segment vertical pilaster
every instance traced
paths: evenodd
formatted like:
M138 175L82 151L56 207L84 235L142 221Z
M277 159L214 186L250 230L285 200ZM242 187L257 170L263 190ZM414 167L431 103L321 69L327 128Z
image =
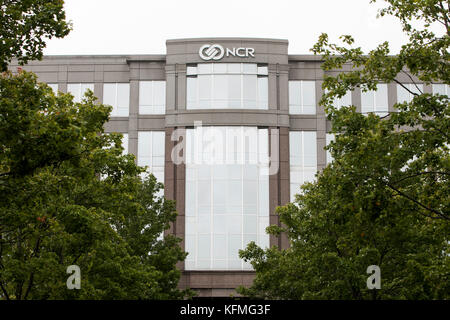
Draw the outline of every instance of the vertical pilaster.
M137 160L139 150L138 149L138 125L139 103L139 80L130 80L130 96L129 111L128 126L129 148L129 153L134 154Z
M394 106L397 102L397 84L395 83L389 83L388 85L387 83L388 95L388 111L390 112L394 112L395 110Z
M289 129L285 127L281 127L280 129L279 141L280 147L280 174L279 176L280 180L279 184L280 186L279 201L279 205L284 205L290 201L290 174L289 151ZM289 240L286 233L282 233L280 237L280 248L285 249L290 246Z

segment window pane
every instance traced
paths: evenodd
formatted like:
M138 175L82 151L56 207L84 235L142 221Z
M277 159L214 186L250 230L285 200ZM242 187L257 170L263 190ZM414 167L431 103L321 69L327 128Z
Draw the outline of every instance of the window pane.
M334 134L328 134L327 132L326 137L326 143L327 147L333 140L334 142ZM331 152L328 150L326 150L327 162L327 164L331 163L333 161L333 157L331 156Z
M378 84L377 86L377 90L375 93L375 111L378 112L387 112L388 110L388 99L387 88L387 84Z
M304 141L304 166L313 166L313 167L317 165L317 159L316 161L317 156L316 145L317 145L316 140L316 132L303 132L304 136L303 143Z
M211 108L211 100L212 76L210 75L200 75L202 76L198 76L199 90L199 101L200 105L198 105L202 108Z
M227 64L223 63L214 63L213 66L213 73L216 74L223 74L227 73Z
M373 91L367 91L365 92L361 91L361 111L362 113L373 112L374 110L375 95Z
M79 103L81 100L80 84L76 84L70 83L71 84L67 84L67 89L68 93L72 94L74 97L73 101L77 103Z
M165 132L161 131L139 131L138 134L138 154L137 161L139 166L148 166L148 173L153 173L159 182L164 182L164 162ZM158 196L163 196L163 190L159 190Z
M418 94L422 94L423 92L423 85L421 84L410 84L410 90L414 93Z
M151 106L152 104L153 99L152 86L152 82L150 81L141 81L139 84L139 102L140 106ZM144 112L139 112L142 113Z
M47 85L52 89L55 95L58 93L58 84L56 83L48 83Z
M84 96L87 91L88 90L92 90L90 91L94 92L94 84L90 83L82 83L81 86L81 93L82 97Z
M212 64L210 63L200 63L202 64L198 64L197 69L199 74L211 74L212 72Z
M187 68L187 75L196 75L197 73L197 67L189 66Z
M124 149L123 154L128 154L128 134L126 133L123 134L122 142L122 146Z
M268 78L266 77L258 77L258 105L258 109L268 109Z
M114 83L106 83L104 84L103 93L103 104L105 104L113 106L113 108L116 108L117 107L116 102L116 84Z
M239 75L229 75L227 76L228 82L228 93L229 107L232 108L241 108L241 76Z
M153 131L152 144L153 157L154 156L164 156L165 138L165 132L161 131Z
M208 259L210 258L210 254L211 246L210 247L211 240L209 235L198 235L198 241L197 245L198 251L197 256L198 254L198 259Z
M216 108L225 108L227 107L228 87L227 89L228 83L227 75L215 75L214 78L214 89L213 93L214 99L214 103L213 107Z
M304 113L311 114L311 113L315 113L315 82L313 81L303 81L302 90L302 97L304 109Z
M268 99L268 78L264 73L268 67L262 67L258 68L256 64L246 64L232 63L228 64L222 63L203 63L198 65L199 76L187 76L187 109L242 108L259 109L267 109ZM257 77L257 70L260 70L261 75Z
M153 82L154 86L153 90L154 98L154 105L160 105L165 106L165 81L155 81Z
M301 132L297 131L292 131L294 132L290 132L290 138L289 136L290 144L290 164L293 165L302 165L301 154L301 150L303 149L302 144L302 137Z
M243 78L243 90L244 108L252 108L250 109L256 108L257 86L257 77L253 75L244 75Z
M333 104L336 109L339 109L344 106L348 106L351 105L351 93L349 90L345 95L340 98L335 98L334 102Z
M244 63L243 66L243 73L246 74L257 74L257 65L255 64Z
M231 64L227 64L228 72L229 73L241 73L241 70L242 64L238 63L229 63Z
M259 220L269 215L269 182L268 177L258 175L262 167L255 156L256 163L246 164L233 162L229 163L214 162L210 165L195 162L199 159L186 163L186 213L189 218L189 233L186 229L186 234L193 233L198 237L202 235L210 235L210 239L204 238L204 241L211 241L210 255L194 256L190 269L203 269L216 270L220 269L237 270L243 270L244 265L238 256L238 250L243 248L245 242L251 239L266 245L268 241L267 237L259 234L268 226L268 219ZM213 135L231 138L233 137L242 142L230 152L243 154L242 140L246 137L251 138L247 155L261 153L263 157L268 158L267 150L268 134L267 129L259 129L255 127L209 127L201 129ZM199 134L199 129L187 129L187 154L193 153L191 149L196 149L196 144L204 144ZM202 252L207 252L209 247L205 247ZM246 270L252 268L245 264ZM259 139L265 139L263 144ZM185 249L189 249L188 244Z
M125 83L119 83L117 86L117 103L119 108L124 108L128 109L129 105L129 84Z
M193 109L197 108L197 103L198 99L197 92L197 78L192 77L188 77L187 80L187 109Z
M289 136L290 164L290 187L291 201L294 201L294 195L300 192L300 186L306 181L312 181L317 170L317 151L316 132L296 131L291 131Z
M301 99L301 94L300 90L301 88L300 81L289 81L289 103L290 113L292 114L296 114L300 113Z
M262 67L258 67L258 72L257 70L258 75L268 75L268 67L266 66L260 66Z
M213 236L213 258L216 259L221 259L225 260L227 257L227 251L226 253L227 243L226 236L224 235L217 234Z
M447 90L446 90L448 86L444 84L432 84L433 94L448 95Z

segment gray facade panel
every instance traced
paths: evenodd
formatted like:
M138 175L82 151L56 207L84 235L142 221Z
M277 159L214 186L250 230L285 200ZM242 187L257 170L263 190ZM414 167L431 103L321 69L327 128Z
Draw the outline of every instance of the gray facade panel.
M288 55L288 41L275 39L235 38L198 38L188 39L167 40L167 55L114 55L92 56L47 56L41 61L30 62L24 69L35 72L41 81L59 84L59 91L66 92L68 83L94 83L94 94L98 97L99 102L103 102L103 83L130 83L129 117L112 117L105 127L105 132L117 132L128 133L129 152L138 156L138 131L165 131L165 160L164 193L167 198L176 200L179 216L177 220L165 234L171 233L181 238L184 247L185 165L175 165L171 160L171 151L176 142L171 141L171 133L176 129L194 126L194 121L202 121L202 125L231 126L256 126L269 128L269 136L274 135L277 145L270 145L270 153L279 152L278 164L279 170L276 174L269 177L269 214L270 224L282 225L274 208L289 202L290 195L289 131L315 131L317 138L317 168L321 171L326 165L326 133L331 131L331 122L327 120L324 108L318 105L323 92L322 87L324 75L335 75L352 69L348 63L343 69L325 72L321 69L322 57L311 55ZM255 63L268 65L268 110L229 109L217 110L186 110L186 64L209 63ZM254 272L234 271L184 271L184 264L180 262L179 267L183 272L179 287L197 289L201 296L223 296L232 292L238 285L250 285L254 276ZM315 80L316 115L289 115L289 80ZM166 115L139 115L139 82L151 80L166 80L166 99L165 103ZM254 57L225 56L219 60L203 60L199 55L199 48L206 44L219 44L225 48L254 48ZM394 111L393 107L397 99L397 85L391 82L388 86L389 111ZM285 248L289 245L286 235L280 237L270 236L270 244ZM357 89L352 92L352 103L361 111L361 91ZM404 73L399 75L398 80L406 82L412 82L408 75ZM431 86L424 86L425 92L431 92ZM16 71L17 64L12 63L10 69Z

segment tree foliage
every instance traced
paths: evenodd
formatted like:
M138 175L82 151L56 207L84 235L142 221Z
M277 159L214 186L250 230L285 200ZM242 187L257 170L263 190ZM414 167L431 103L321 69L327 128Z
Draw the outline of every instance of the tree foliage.
M269 232L277 235L286 231L291 243L290 249L280 251L276 247L264 250L251 243L240 255L251 262L257 273L252 288L240 288L240 292L248 296L269 298L304 299L449 299L450 249L450 210L449 103L448 96L410 90L401 79L407 79L411 83L422 82L427 85L438 83L450 84L449 59L449 1L427 0L387 0L387 7L379 12L381 16L388 14L398 17L409 40L397 55L389 55L389 44L385 42L365 56L360 48L353 48L354 39L350 36L342 36L343 45L330 43L327 34L322 34L313 48L314 53L322 55L324 71L343 70L344 66L351 65L351 70L334 76L325 76L323 87L326 91L320 103L324 106L337 139L328 147L335 160L318 174L315 182L304 185L301 195L297 195L295 202L277 209L285 228L269 227ZM395 111L385 116L358 113L355 106L333 108L333 100L352 90L376 90L378 83L393 83L403 87L413 95L412 101L395 104ZM368 265L378 265L381 270L381 290L368 290L366 284ZM430 30L437 25L442 26L440 35Z
M0 297L6 299L174 299L186 297L190 292L177 290L180 274L175 265L186 257L179 245L180 239L170 236L157 239L176 217L174 202L157 195L162 186L152 175L142 176L145 169L137 166L133 155L122 155L121 134L103 134L103 126L108 119L111 107L96 103L93 95L90 91L81 103L74 103L70 94L54 94L46 84L37 82L36 76L25 71L18 74L4 73L0 80ZM81 268L81 290L68 290L66 286L66 267L74 264Z
M63 8L64 0L0 0L0 71L6 71L8 64L15 56L20 64L25 64L30 60L41 59L45 45L45 38L50 39L54 37L61 38L65 36L70 32L71 26L66 20L65 13Z

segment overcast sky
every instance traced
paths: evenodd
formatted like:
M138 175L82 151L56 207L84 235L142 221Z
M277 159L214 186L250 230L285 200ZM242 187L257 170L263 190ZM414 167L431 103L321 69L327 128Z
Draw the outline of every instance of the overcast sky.
M398 21L391 17L376 18L377 11L384 2L377 4L370 4L368 0L180 0L65 0L67 18L73 22L73 31L63 39L55 39L48 41L44 54L162 54L166 52L165 43L166 39L208 37L244 37L277 38L289 40L289 54L311 54L310 49L322 32L328 33L332 40L336 41L339 35L350 34L354 36L357 45L367 52L384 41L389 41L393 53L397 53L399 49L406 41Z

